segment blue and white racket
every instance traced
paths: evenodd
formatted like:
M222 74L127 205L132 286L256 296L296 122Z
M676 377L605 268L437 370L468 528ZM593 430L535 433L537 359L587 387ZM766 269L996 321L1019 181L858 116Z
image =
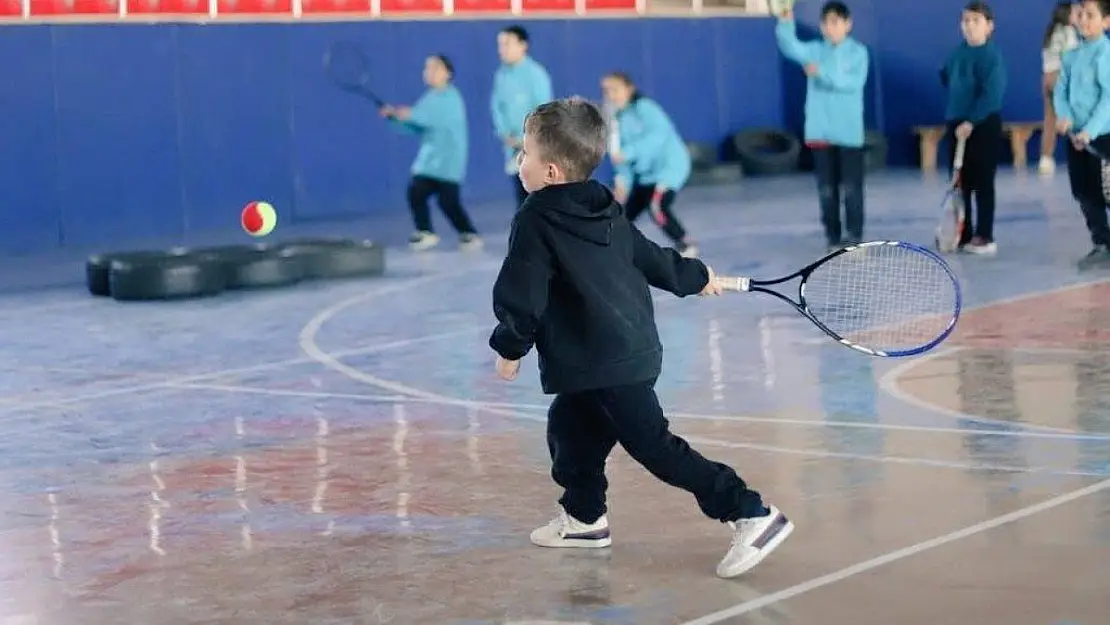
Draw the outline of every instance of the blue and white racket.
M720 277L716 280L724 289L770 294L789 304L828 335L845 346L869 355L884 357L900 357L921 354L936 347L953 332L963 304L959 281L942 258L926 248L900 241L872 241L842 248L789 275L774 280L760 280L744 277ZM767 287L783 283L800 277L797 301Z

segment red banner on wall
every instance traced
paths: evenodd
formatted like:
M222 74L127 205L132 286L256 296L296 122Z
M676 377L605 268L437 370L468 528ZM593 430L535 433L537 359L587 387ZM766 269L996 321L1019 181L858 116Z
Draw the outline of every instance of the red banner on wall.
M31 0L30 5L31 16L97 15L113 15L119 13L119 5L117 0Z
M351 13L368 14L371 9L371 4L370 0L302 0L302 12L306 14Z
M0 17L17 17L22 15L22 2L19 0L0 0Z
M455 13L483 13L488 12L503 13L507 13L511 12L511 0L455 0Z
M131 13L146 15L164 14L169 15L205 15L209 13L209 0L128 0L127 11Z
M381 10L383 14L412 13L421 13L442 14L444 9L442 0L382 0L381 5Z
M218 0L218 13L223 14L232 14L236 15L251 14L292 14L292 0Z

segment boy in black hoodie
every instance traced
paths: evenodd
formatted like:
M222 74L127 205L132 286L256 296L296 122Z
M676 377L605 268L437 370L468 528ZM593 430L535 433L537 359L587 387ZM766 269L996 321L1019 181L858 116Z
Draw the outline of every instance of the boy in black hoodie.
M538 546L599 548L611 545L605 498L608 484L604 473L607 456L618 441L634 459L663 481L692 493L705 515L729 524L735 532L728 552L716 569L721 577L736 577L758 564L792 532L793 524L775 507L767 504L729 467L706 459L670 432L653 387L661 371L662 349L655 323L650 285L680 296L720 294L720 288L710 267L650 242L627 219L608 188L589 179L606 152L607 126L596 106L575 97L545 103L534 110L526 120L519 175L529 196L513 220L509 249L493 289L494 312L499 322L488 342L497 353L497 374L508 381L516 378L520 359L535 345L544 393L556 395L548 413L547 435L554 481L564 489L559 516L531 534L531 541Z

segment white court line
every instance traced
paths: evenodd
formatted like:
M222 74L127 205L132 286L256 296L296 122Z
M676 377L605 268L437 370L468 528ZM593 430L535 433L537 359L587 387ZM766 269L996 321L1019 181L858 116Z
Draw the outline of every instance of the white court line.
M922 458L885 455L873 455L821 450L810 450L753 443L743 443L693 436L683 435L688 442L720 447L793 455L803 455L813 457L871 461L880 463L925 466L940 468L964 470L991 471L1026 474L1043 474L1094 477L1106 477L1106 473L1069 470L1050 467L1025 467L1013 465L1000 465L981 463L970 463Z
M884 566L959 540L980 534L1058 507L1087 496L1109 489L1110 480L1104 480L1088 486L944 535L909 546L789 587L684 623L681 625L713 625L735 617L750 613L798 596L848 579Z
M748 613L818 588L835 583L884 565L921 553L930 549L1022 519L1082 497L1110 488L1110 480L1104 480L1093 485L943 536L898 550L821 577L772 593L754 601L749 601L684 624L689 625L710 625L738 615ZM323 324L343 310L359 302L359 297L354 297L336 303L322 310L305 325L299 336L299 343L303 351L326 367L358 381L393 392L427 399L455 401L455 399L374 376L348 366L321 349L316 342L316 337ZM491 408L491 413L520 418L520 413ZM1092 282L1059 289L1050 293L1089 286L1098 282ZM1018 301L1036 296L1030 295L1009 300ZM1050 432L1059 428L1041 428ZM1009 303L1005 300L996 303ZM981 309L991 304L984 304Z
M669 419L712 421L720 423L733 422L822 428L871 429L886 431L900 431L933 434L975 435L1072 441L1077 440L1110 441L1110 435L1090 434L1028 430L986 430L906 425L877 422L863 422L811 419L798 419L774 417L761 417L732 414L713 414L666 411ZM336 399L388 403L421 403L452 406L486 410L492 408L521 411L546 411L550 406L543 404L508 403L448 398L437 399L419 398L404 394L383 395L267 388L228 384L188 383L172 383L173 388L184 389L207 390L249 394L321 399Z
M185 383L282 368L293 365L310 363L315 360L307 356L276 361L272 361L241 367L167 378L161 381L114 388L92 393L58 399L15 403L4 406L3 414L34 409L78 404L110 397L132 394L150 390L165 390L171 384ZM455 271L416 278L361 294L360 299L367 301L396 292L409 290L426 283L445 280L467 273L495 266L491 263ZM472 326L435 335L429 335L366 346L345 351L346 355L365 354L437 340L447 337L475 332L480 328L487 328L488 324Z
M892 397L899 401L921 409L939 413L957 419L987 421L983 418L957 410L930 403L913 395L902 389L898 380L914 369L930 361L973 347L958 346L945 349L934 350L916 358L899 363L884 373L878 381L879 388ZM1073 284L1045 291L1025 294L993 301L989 303L965 309L962 314L973 312L996 306L1002 306L1038 298L1096 286L1102 284L1110 283L1110 279L1100 279L1095 281ZM1025 428L1064 433L1076 431L1052 426L1023 423L1020 426ZM1019 425L1001 420L990 420L995 422L1007 424L1011 426Z
M538 423L546 422L545 414L530 414L524 411L546 411L547 405L493 403L441 397L414 397L407 394L379 395L301 391L214 384L189 383L173 385L179 389L205 390L273 396L299 397L317 399L342 399L396 404L415 403L461 407L480 410L508 418ZM682 434L688 442L733 449L740 449L800 456L868 461L880 463L925 466L950 469L1048 475L1104 477L1105 473L1079 471L1049 467L1025 467L1021 466L963 462L900 456L860 454L737 442ZM668 413L669 418L745 422L745 417L714 417L710 415L692 415L688 413ZM817 421L797 421L793 423L817 426L829 424ZM962 434L979 433L976 431L958 431ZM1056 436L1056 433L1032 433Z

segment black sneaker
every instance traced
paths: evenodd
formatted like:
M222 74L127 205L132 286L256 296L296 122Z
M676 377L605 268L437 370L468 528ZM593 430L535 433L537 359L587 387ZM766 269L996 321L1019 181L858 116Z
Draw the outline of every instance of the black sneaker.
M1096 268L1097 267L1110 266L1110 249L1105 245L1100 244L1095 246L1087 255L1078 261L1077 265L1080 270Z

